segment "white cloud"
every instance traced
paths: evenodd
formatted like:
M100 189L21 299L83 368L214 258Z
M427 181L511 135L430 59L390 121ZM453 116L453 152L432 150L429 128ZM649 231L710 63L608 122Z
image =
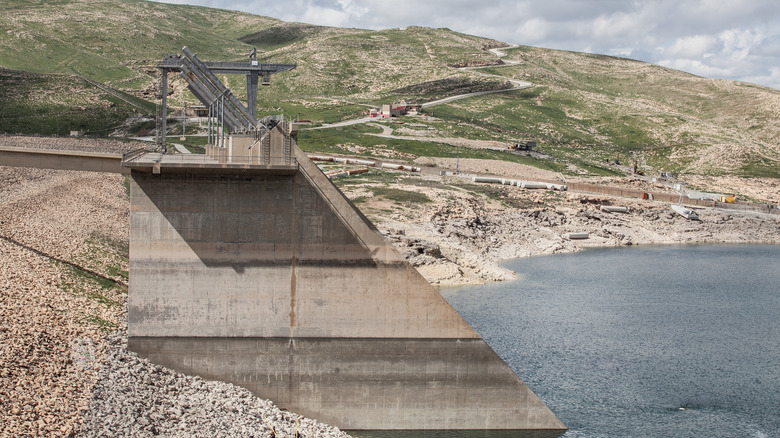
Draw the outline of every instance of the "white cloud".
M476 2L471 0L289 0L282 2L278 0L167 0L172 2L194 4L239 10L289 21L298 21L322 25L376 29L402 27L413 25L450 28L456 31L488 37L507 42L559 49L625 56L684 70L696 74L721 78L755 81L776 87L776 66L780 65L780 8L775 0L599 0L499 0Z
M625 47L621 48L620 47L616 48L611 48L608 54L612 56L625 57L630 57L634 51L634 47ZM588 53L592 53L592 50L587 50L583 50Z
M543 40L548 37L553 26L545 20L537 18L532 18L522 23L518 28L521 36L537 41Z
M663 51L665 56L676 58L688 58L703 57L709 55L719 40L715 36L707 35L695 35L678 38L667 48Z
M752 55L757 56L764 56L769 57L780 58L780 35L776 35L764 39L760 42L752 47L750 51Z
M661 59L657 64L667 67L688 72L697 75L705 77L728 77L732 75L733 71L727 68L721 68L706 64L700 60L683 58L678 58L674 59Z
M772 67L767 74L760 75L756 76L745 76L744 79L745 81L754 83L761 84L780 90L780 67Z
M342 27L352 27L348 24L352 21L349 11L341 10L330 8L326 8L318 6L310 6L296 21L308 23L316 22L316 24L327 26Z
M752 47L760 45L764 38L759 31L751 30L744 30L730 29L720 33L718 36L723 43L723 53L730 54L733 59L738 60L742 60L746 59Z
M629 35L635 32L638 26L638 18L635 14L618 13L605 16L601 16L591 21L589 26L592 36L598 39L611 38L618 38L625 35Z

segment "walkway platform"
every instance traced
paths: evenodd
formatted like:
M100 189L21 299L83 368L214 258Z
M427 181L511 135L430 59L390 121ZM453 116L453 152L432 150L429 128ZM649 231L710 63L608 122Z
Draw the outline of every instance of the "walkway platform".
M294 175L298 168L297 162L293 161L289 164L278 164L278 160L274 160L275 164L265 164L260 159L253 157L247 157L227 159L215 159L203 154L164 154L143 151L136 154L126 154L122 161L122 167L131 170L156 174L167 173L214 174L259 174Z
M124 169L121 165L121 154L47 149L31 149L11 147L0 147L0 166L27 167L45 169L68 170L116 173L129 173L129 169Z

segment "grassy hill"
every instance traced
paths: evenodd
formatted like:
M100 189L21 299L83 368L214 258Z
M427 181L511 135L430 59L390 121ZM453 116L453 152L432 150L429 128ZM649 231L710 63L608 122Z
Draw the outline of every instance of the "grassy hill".
M239 60L254 46L261 62L298 63L298 69L273 77L271 86L260 88L259 114L287 113L318 122L331 122L362 115L368 107L403 99L425 101L466 92L509 87L505 77L533 82L532 88L465 99L432 108L438 120L407 119L418 131L437 132L442 137L461 137L509 142L519 138L536 139L559 168L574 168L591 173L610 173L606 161L634 162L648 169L715 174L780 177L780 124L776 116L780 103L780 91L748 84L707 79L645 63L617 58L521 46L507 51L507 58L522 61L516 65L503 65L487 48L506 46L501 42L442 29L415 27L377 31L326 27L287 22L238 12L133 0L5 0L0 7L0 67L12 70L0 75L3 102L10 108L0 112L0 132L29 132L52 133L69 113L75 124L96 131L116 124L122 117L147 109L152 114L158 75L153 66L167 53L177 53L185 44L206 60ZM338 151L351 144L377 145L376 128L356 127L302 133L302 144ZM434 139L422 145L405 140L383 139L382 146L424 154L462 154ZM170 102L173 107L195 102L182 81L173 80ZM246 85L243 76L223 77L240 98ZM455 68L466 65L483 65L479 72L498 76L489 77ZM104 84L103 89L76 76L81 75Z
M128 117L135 114L154 114L155 104L129 94L101 87L83 77L70 75L42 74L0 69L0 132L11 133L68 135L70 131L81 131L93 135L108 135L116 128L122 126Z
M437 116L472 120L481 125L517 131L552 145L552 151L593 161L638 159L641 164L659 169L700 173L731 173L780 177L780 122L775 115L780 105L780 91L751 84L704 78L646 63L612 57L526 47L508 51L510 56L523 61L520 65L496 67L486 71L529 81L537 85L531 89L476 99L477 103L461 100L437 111Z
M78 73L95 80L133 89L150 79L140 73L139 65L157 63L166 53L177 53L185 44L208 59L220 60L233 59L247 48L235 40L240 36L279 21L270 18L193 6L171 5L140 0L4 0L0 6L0 65L6 68L41 73Z

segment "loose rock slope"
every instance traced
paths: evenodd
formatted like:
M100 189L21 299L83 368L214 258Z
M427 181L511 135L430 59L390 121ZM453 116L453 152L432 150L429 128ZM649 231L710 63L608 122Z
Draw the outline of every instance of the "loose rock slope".
M73 172L0 168L0 311L3 321L0 331L0 420L3 436L67 436L81 428L81 413L88 408L92 387L97 379L96 361L104 347L104 328L118 325L124 298L121 276L98 272L112 262L111 245L102 242L127 240L127 203L121 178L114 176L77 174ZM106 248L94 257L90 257L90 248ZM101 286L97 279L103 280L108 288Z
M349 436L334 428L280 409L271 402L254 396L249 390L228 383L209 381L175 372L142 359L127 350L125 337L119 333L108 336L109 347L106 353L100 379L93 391L93 399L90 410L86 413L83 436L90 437L121 436L133 437L146 436L221 437L327 437L339 438Z
M347 437L342 431L279 409L271 402L253 396L248 390L219 382L208 382L154 365L127 350L125 337L128 254L129 201L123 176L110 174L0 167L0 355L0 437L49 436L213 436L293 437L297 431L304 437ZM120 153L128 144L121 142L100 142L59 139L62 148ZM25 147L54 140L15 138L14 143Z

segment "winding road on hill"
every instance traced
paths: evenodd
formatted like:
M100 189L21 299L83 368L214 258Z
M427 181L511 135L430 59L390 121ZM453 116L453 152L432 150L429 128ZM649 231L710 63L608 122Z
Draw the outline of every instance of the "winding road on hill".
M503 76L479 72L477 69L492 67L497 67L515 65L521 64L521 61L513 60L502 60L508 54L502 50L520 47L516 45L512 45L501 49L489 49L489 51L495 55L505 63L502 65L496 65L480 67L463 67L458 69L462 71L467 71L483 77L500 78L512 83L515 87L498 90L492 90L479 92L469 93L453 96L422 104L424 108L465 98L490 94L514 91L531 87L532 83Z
M522 61L514 60L502 60L507 54L504 50L520 47L516 45L511 45L506 47L490 49L488 50L503 61L504 65L496 65L480 67L462 67L457 70L466 71L481 76L495 78L499 78L507 81L514 85L510 88L461 94L421 104L422 107L425 108L466 98L491 94L514 91L532 87L532 83L503 76L479 72L477 69L492 67L498 67L522 64ZM333 128L353 125L376 121L376 118L366 117L323 125L318 127L306 128L311 130ZM401 137L405 139L410 139L407 137Z

